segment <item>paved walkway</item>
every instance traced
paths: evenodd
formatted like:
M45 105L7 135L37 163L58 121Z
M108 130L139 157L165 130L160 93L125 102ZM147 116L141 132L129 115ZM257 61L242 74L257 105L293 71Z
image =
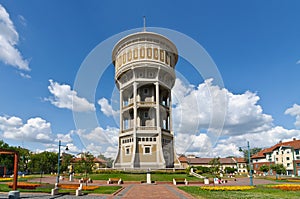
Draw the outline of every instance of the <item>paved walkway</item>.
M166 199L192 199L192 196L180 190L176 186L170 185L147 185L139 184L133 185L133 184L127 186L122 190L115 195L93 194L86 195L77 197L73 195L61 195L51 196L50 194L40 193L21 193L21 198L25 198L48 199L69 199L73 198L86 199L97 199L101 198L106 199L135 199L133 198L141 199L139 198L146 199L154 198L159 199L161 198ZM8 198L8 193L0 193L0 199Z
M40 193L21 193L21 198L51 199L70 199L74 198L83 199L129 199L141 198L146 199L150 198L183 199L190 199L194 197L185 192L177 188L179 186L175 186L170 183L160 184L162 183L156 184L141 184L138 182L132 182L123 184L123 189L114 195L96 194L91 194L77 197L73 195L61 195L51 196L50 194ZM237 178L237 181L229 181L225 184L215 185L210 184L213 186L222 186L227 185L225 186L236 185L249 185L249 178ZM254 185L262 184L279 183L279 182L272 181L261 179L257 179L253 178ZM55 177L46 177L42 179L43 183L47 182L47 183L55 184ZM106 181L94 181L93 185L109 186L111 185L106 185ZM8 198L8 193L0 193L0 199ZM193 183L189 186L203 186L203 183ZM61 181L61 183L71 183L67 181ZM33 179L30 181L39 181L39 179ZM77 184L78 182L72 182Z
M175 186L171 185L157 185L141 184L139 185L130 185L116 195L114 198L130 199L135 198L141 198L146 199L155 198L160 199L158 198L171 199L189 199L193 198L192 196L180 190Z

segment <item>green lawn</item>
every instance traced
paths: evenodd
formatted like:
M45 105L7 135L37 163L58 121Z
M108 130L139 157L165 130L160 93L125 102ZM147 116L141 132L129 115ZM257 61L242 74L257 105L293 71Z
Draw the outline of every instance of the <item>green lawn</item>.
M84 191L82 192L86 194L89 193L108 194L112 194L121 188L123 187L121 186L100 186L100 187L92 191ZM46 184L44 184L40 187L35 188L37 189L17 189L21 192L32 192L47 193L51 193L51 189L54 188L54 185ZM13 189L9 188L7 184L0 184L0 192L8 192L12 190ZM59 190L60 193L71 193L75 194L75 190L63 189Z
M214 199L216 198L221 199L254 199L252 198L259 199L279 199L277 198L284 199L299 199L300 195L300 191L284 191L276 189L268 188L264 186L260 185L262 186L258 186L254 189L245 191L208 191L202 190L197 186L183 186L177 187L180 189L188 193L189 193L197 198Z
M107 174L103 173L105 174L92 174L88 176L94 180L107 180L110 178L120 178L124 181L138 181L138 182L142 181L146 181L146 174L129 174L119 173ZM155 174L151 174L151 180L154 181L167 181L171 182L173 179L174 178L185 178L189 181L202 181L204 180L191 176L186 175L188 174L174 174L170 173L166 174L157 174L153 173Z

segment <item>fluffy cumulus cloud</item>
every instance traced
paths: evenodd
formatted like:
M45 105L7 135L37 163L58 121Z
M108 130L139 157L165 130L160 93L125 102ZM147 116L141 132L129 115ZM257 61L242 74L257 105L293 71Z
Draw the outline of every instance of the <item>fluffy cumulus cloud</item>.
M272 116L263 113L263 109L258 103L260 98L257 94L249 91L239 94L235 94L224 88L214 85L212 79L208 79L203 83L196 86L186 84L177 78L173 91L173 101L175 102L173 106L173 118L174 130L176 137L176 148L178 153L193 153L202 157L236 155L240 154L238 151L238 146L245 145L245 138L252 141L256 137L261 141L263 136L274 137L268 141L273 144L277 141L287 138L297 132L287 130L281 127L274 127ZM215 126L219 126L221 134L215 134ZM266 144L265 139L262 144Z
M200 129L209 129L214 118L218 118L214 121L218 121L223 122L219 125L223 127L223 135L237 135L251 132L253 133L263 131L270 128L273 120L271 116L263 113L262 107L258 105L259 97L254 93L247 91L242 94L234 94L228 91L227 89L218 87L212 83L212 79L208 79L203 83L191 90L191 85L187 85L185 89L181 80L177 79L174 89L174 96L178 99L173 110L174 118L174 125L176 132L191 134L199 132ZM182 95L182 89L187 91ZM177 92L181 93L179 96Z
M82 112L95 111L95 107L93 103L90 103L87 99L77 96L77 92L73 90L72 90L70 86L66 84L60 84L51 80L49 80L50 84L48 87L48 89L53 96L50 97L45 99L45 100L49 101L54 105L59 108L64 108L69 109L76 112Z
M109 117L109 116L118 117L119 113L119 111L117 111L113 110L112 106L110 105L108 100L106 98L102 98L99 100L98 101L99 106L100 104L101 110L103 113L104 114Z
M53 135L51 129L51 124L43 119L38 117L28 119L26 123L23 123L21 118L15 117L6 117L0 116L0 133L2 134L3 139L25 140L23 141L38 142L44 143L51 142L53 139Z
M82 143L83 144L86 151L89 151L95 155L103 154L104 155L108 157L115 157L117 151L118 141L118 136L119 130L118 128L110 127L105 128L107 129L100 128L102 127L98 127L90 131L82 130L77 130L77 132L76 132L80 138Z
M23 58L22 55L15 45L17 45L19 41L19 37L18 33L15 28L13 22L12 22L8 13L4 7L0 4L0 61L4 62L5 64L10 65L17 68L21 70L29 71L30 70L29 66L28 61Z
M294 124L296 127L300 127L300 105L296 104L295 104L290 108L288 108L285 112L285 114L292 115L290 116L295 116L296 118L296 120Z

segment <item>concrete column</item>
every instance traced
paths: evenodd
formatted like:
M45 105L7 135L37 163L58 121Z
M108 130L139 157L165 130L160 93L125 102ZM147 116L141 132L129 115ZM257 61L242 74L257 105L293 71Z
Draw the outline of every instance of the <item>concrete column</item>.
M171 93L171 89L169 92L169 126L170 124L169 129L171 134L173 134L173 130L172 119L172 102Z
M120 90L120 131L121 133L124 129L123 128L123 91L125 90L121 89Z
M160 106L159 101L160 97L159 92L159 84L157 81L155 84L156 100L155 98L156 102L156 124L158 130L160 127Z

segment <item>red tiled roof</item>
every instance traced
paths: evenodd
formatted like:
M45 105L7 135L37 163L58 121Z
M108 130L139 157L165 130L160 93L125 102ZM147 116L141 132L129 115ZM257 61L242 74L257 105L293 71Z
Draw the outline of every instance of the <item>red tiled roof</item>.
M245 158L234 158L237 163L246 163L246 162Z
M95 157L93 162L96 163L103 163L103 164L107 162L108 161L102 160L104 159L97 158ZM73 158L71 161L71 162L76 163L82 160L82 158Z
M187 158L187 161L191 164L209 164L210 161L214 159L215 158ZM223 164L236 164L236 162L232 159L234 158L220 158L220 163Z
M251 158L257 159L261 158L265 158L265 154L267 153L271 153L276 149L282 146L289 147L293 147L295 149L300 149L300 140L291 140L293 141L283 142L278 143L271 147L264 149L256 154L254 154Z
M188 161L186 157L185 156L181 156L177 159L182 163L187 162Z

